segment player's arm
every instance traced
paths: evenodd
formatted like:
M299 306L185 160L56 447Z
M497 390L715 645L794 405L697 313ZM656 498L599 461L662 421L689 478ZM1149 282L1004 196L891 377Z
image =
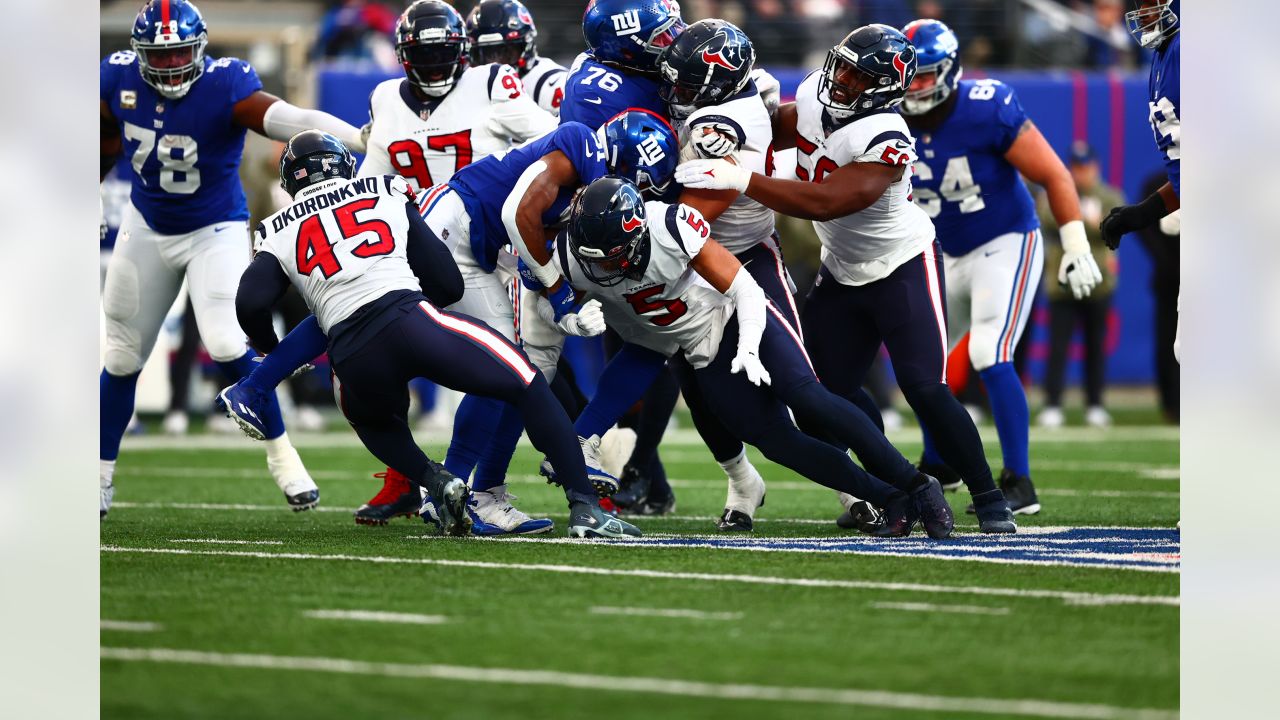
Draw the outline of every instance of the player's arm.
M892 184L902 178L905 166L876 162L852 162L836 169L819 182L773 178L752 172L722 160L694 160L677 167L676 180L686 187L737 190L778 212L794 217L818 221L826 221L856 213L874 204Z
M100 182L104 179L115 163L122 149L122 138L119 125L106 102L100 100Z
M556 117L539 106L530 94L524 92L519 76L513 68L503 65L499 69L490 89L491 111L489 123L494 134L511 138L517 142L522 142L554 130L558 125Z
M1050 209L1058 227L1064 253L1058 273L1058 283L1068 286L1076 300L1085 297L1102 281L1101 272L1093 258L1082 219L1078 194L1069 171L1032 121L1027 118L1020 127L1016 138L1003 157L1025 177L1044 188Z
M526 168L503 205L502 216L508 236L528 271L524 279L526 285L536 282L550 291L548 297L560 317L573 306L574 293L551 262L551 255L546 243L543 215L554 203L562 188L577 186L580 182L576 168L563 152L556 150L544 156Z
M397 174L391 163L387 147L381 142L370 144L373 128L376 121L373 110L373 93L371 93L369 104L369 121L360 128L362 143L365 147L365 155L357 172L357 177L366 177L378 175L392 175Z
M766 324L767 301L763 291L734 255L713 239L708 239L697 254L690 261L689 266L717 290L734 302L739 334L737 352L731 364L731 372L745 371L749 381L757 385L770 383L770 376L759 359L759 347Z
M1166 182L1157 191L1141 202L1133 205L1124 205L1114 208L1101 223L1101 231L1105 242L1110 249L1117 250L1123 235L1146 228L1159 222L1162 218L1180 209L1180 199L1171 182Z
M439 307L446 307L460 301L464 291L464 281L450 251L430 229L420 214L415 203L409 202L404 205L409 224L406 246L407 259L412 270L417 277L424 293L433 304Z
M780 105L772 117L773 141L772 145L775 151L793 148L796 146L798 113L796 103L791 102Z
M274 351L279 343L272 321L271 309L283 296L289 287L289 281L275 255L266 251L258 251L241 277L235 300L238 321L254 348L264 354Z
M361 153L365 152L365 143L360 130L342 120L322 111L297 107L271 94L257 90L233 106L233 123L272 139L284 142L303 130L317 129L329 133L343 142L351 151Z

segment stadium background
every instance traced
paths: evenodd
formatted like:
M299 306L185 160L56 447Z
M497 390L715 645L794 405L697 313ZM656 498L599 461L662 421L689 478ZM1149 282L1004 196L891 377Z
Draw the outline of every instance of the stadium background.
M1072 141L1087 141L1098 157L1103 179L1133 199L1161 168L1146 118L1146 58L1123 29L1123 0L687 0L680 5L687 21L716 15L738 23L755 42L761 65L778 77L787 99L807 72L820 66L827 48L851 28L871 21L900 26L917 17L938 17L959 33L966 78L995 77L1011 85L1049 142L1065 158ZM252 62L268 90L300 105L313 105L358 125L367 120L367 97L378 81L400 74L386 31L405 4L348 0L337 2L210 0L198 3L211 28L211 56L234 55ZM1118 282L1111 308L1107 338L1109 384L1145 389L1154 382L1156 351L1151 259L1140 243L1126 242L1117 255ZM538 28L539 52L568 66L583 47L580 24L583 2L576 0L529 0ZM255 219L272 212L278 146L250 132L242 174ZM165 345L176 346L180 323L175 319L164 334L139 385L139 410L160 412L168 405ZM1042 292L1024 341L1024 380L1039 388L1047 352L1047 311ZM135 0L101 4L101 53L128 47L128 33L139 4ZM783 225L783 245L798 279L812 276L804 266L816 263L816 239L803 221ZM1155 396L1145 391L1119 394L1153 406ZM1079 382L1079 362L1068 367L1069 385ZM460 0L454 3L464 14L475 3ZM1055 281L1055 269L1045 268L1044 282ZM1072 347L1073 361L1082 356L1077 338ZM1033 407L1041 394L1031 392Z

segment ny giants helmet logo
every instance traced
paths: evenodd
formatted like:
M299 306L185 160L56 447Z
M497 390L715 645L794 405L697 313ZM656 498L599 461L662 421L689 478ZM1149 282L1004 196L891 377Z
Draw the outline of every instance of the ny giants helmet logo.
M893 57L892 61L894 68L898 71L900 79L900 83L903 88L908 87L907 73L908 67L907 63L903 60L903 53L899 52Z
M621 226L624 232L629 233L641 227L644 221L637 215L633 215L628 218L624 218Z
M721 38L720 47L713 51L708 48L704 48L702 52L702 61L710 65L717 65L729 70L736 70L740 68L742 64L742 60L739 52L735 49L731 54L737 56L737 61L734 62L725 56L724 52L728 43L728 36L723 33L719 33L716 37Z

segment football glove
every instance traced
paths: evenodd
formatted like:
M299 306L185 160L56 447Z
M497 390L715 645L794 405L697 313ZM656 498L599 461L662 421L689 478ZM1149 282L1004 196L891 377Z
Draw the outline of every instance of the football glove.
M778 80L764 69L757 68L751 73L751 77L768 112L771 117L775 114L780 104L780 84Z
M741 145L741 139L737 137L737 133L728 123L714 122L700 124L690 130L690 141L699 158L723 158L737 151Z
M1059 230L1064 252L1058 274L1058 282L1062 285L1069 287L1074 298L1079 300L1090 295L1093 288L1102 282L1101 272L1091 252L1082 221L1077 220L1064 224Z
M1139 204L1119 206L1113 209L1101 223L1100 227L1105 244L1113 251L1118 249L1121 239L1125 234L1143 229L1157 222L1168 213L1163 200L1157 191Z
M709 160L701 159L685 162L677 167L675 180L686 188L717 190L734 190L738 192L745 192L749 184L752 173L748 170L723 160Z
M747 379L754 385L759 386L763 384L768 386L771 382L771 376L760 360L758 352L739 348L738 352L732 361L730 370L733 375L744 371Z
M567 335L590 337L602 334L606 327L600 300L592 299L583 304L576 312L571 312L564 315L556 322L557 326Z

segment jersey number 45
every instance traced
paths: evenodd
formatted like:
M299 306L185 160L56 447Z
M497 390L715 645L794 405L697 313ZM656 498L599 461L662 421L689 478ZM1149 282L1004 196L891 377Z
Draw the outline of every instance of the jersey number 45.
M374 232L378 240L367 240L352 249L351 254L360 258L369 258L388 254L395 249L395 242L390 226L380 219L358 220L355 213L374 208L379 199L370 197L357 200L333 209L342 239L350 239L366 232ZM299 228L296 246L296 261L299 274L306 276L318 269L327 280L342 269L319 215L312 215L302 222Z

